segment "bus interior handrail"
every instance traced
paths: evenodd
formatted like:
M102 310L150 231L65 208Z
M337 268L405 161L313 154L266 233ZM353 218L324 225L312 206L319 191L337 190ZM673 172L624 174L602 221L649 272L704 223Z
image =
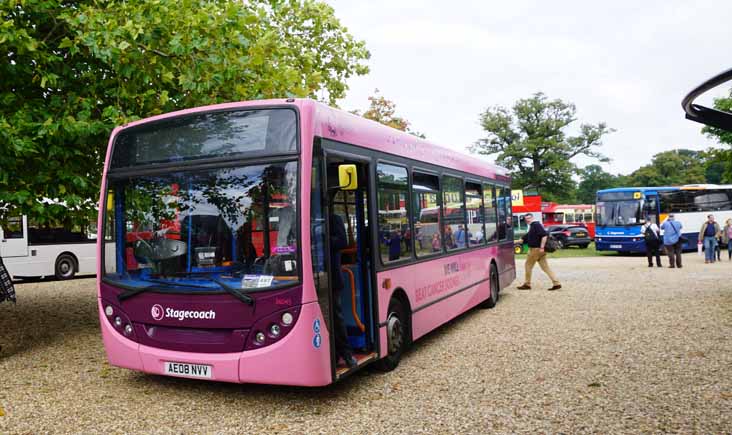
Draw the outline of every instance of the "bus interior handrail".
M718 74L699 85L686 95L682 101L682 106L686 114L685 117L690 120L728 131L732 131L732 113L722 111L697 104L693 102L701 95L725 82L732 80L732 68Z

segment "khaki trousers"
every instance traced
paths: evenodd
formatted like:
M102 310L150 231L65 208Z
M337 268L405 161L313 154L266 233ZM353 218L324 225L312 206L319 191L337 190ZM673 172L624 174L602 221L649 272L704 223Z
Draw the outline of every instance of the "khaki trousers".
M538 263L540 267L547 275L551 280L553 285L560 285L560 283L548 265L547 257L545 252L541 252L540 248L530 248L525 263L525 284L531 285L532 271L535 264Z

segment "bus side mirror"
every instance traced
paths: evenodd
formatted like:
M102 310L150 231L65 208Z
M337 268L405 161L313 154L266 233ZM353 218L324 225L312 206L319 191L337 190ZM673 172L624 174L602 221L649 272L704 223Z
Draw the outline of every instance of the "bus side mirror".
M356 190L358 187L357 172L355 164L342 164L338 166L339 182L339 189L344 190Z

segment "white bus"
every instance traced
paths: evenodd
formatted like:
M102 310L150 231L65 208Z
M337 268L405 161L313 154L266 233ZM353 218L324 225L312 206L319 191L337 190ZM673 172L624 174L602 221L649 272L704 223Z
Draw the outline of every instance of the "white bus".
M70 228L38 225L28 220L27 216L14 216L8 218L0 229L0 254L12 278L18 278L55 276L59 279L69 279L78 274L94 274L96 270L96 233L94 224L88 227L75 226Z

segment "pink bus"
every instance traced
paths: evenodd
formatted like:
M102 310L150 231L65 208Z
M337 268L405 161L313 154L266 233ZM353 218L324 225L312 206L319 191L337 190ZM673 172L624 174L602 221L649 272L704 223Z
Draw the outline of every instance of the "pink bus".
M320 386L330 384L372 363L381 370L393 370L410 343L473 307L494 307L501 291L515 279L510 201L510 181L505 170L312 100L289 99L222 104L160 115L116 128L110 138L101 188L98 248L98 301L103 340L110 364L147 373L230 382ZM337 357L335 330L343 330L354 357L346 363ZM337 250L334 240L346 240ZM435 210L444 218L433 219Z

